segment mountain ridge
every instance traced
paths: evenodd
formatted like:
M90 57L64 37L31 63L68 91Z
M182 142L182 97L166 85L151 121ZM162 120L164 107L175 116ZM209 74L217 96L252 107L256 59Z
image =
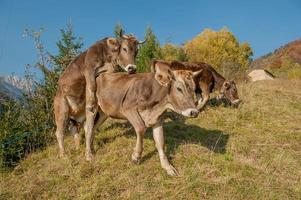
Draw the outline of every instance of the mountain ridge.
M25 92L29 92L32 87L32 83L29 81L25 79L14 75L9 75L11 76L0 76L0 101L2 102L8 99L12 99L17 100L22 98L24 93Z
M278 68L282 68L286 63L287 62L301 64L301 38L289 42L282 46L276 49L272 52L266 54L258 58L253 61L252 62L250 66L251 69L257 69Z

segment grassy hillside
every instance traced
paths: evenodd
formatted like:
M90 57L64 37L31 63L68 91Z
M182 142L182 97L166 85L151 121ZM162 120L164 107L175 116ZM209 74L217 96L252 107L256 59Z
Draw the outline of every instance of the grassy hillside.
M251 63L251 68L278 68L282 67L285 63L287 59L290 59L292 62L301 64L301 38L297 40L293 41L275 50L275 51L261 57L255 60Z
M244 102L237 109L223 106L209 106L198 118L186 120L185 124L169 120L165 122L166 150L171 160L180 173L180 177L169 177L160 166L158 155L150 131L146 136L144 142L145 147L142 164L138 165L133 164L130 158L135 142L135 136L132 129L123 122L110 120L100 129L95 141L96 156L94 162L89 163L84 160L84 144L79 152L76 152L70 136L65 140L68 152L68 158L59 160L57 145L53 145L42 151L34 153L22 161L18 167L10 172L3 172L0 185L0 199L148 199L301 199L301 81L271 81L244 84L239 84L239 92Z
M301 39L300 39L293 41L277 49L272 52L254 60L251 64L250 68L253 69L264 69L268 70L274 75L277 77L283 78L296 79L301 79Z

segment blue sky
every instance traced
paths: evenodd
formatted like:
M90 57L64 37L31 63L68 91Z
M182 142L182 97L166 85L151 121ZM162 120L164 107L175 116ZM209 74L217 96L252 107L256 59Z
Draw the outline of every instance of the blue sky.
M142 39L147 26L151 25L155 33L162 44L169 41L179 45L190 39L206 28L218 30L226 26L233 32L240 42L248 41L254 51L254 58L263 55L288 42L301 37L301 0L243 0L239 1L229 0L172 0L151 0L147 1L137 0L121 0L93 1L31 0L22 1L12 0L0 0L0 75L8 75L14 72L18 75L23 75L26 64L33 64L37 59L35 48L31 39L22 37L24 28L38 29L43 26L45 31L42 37L45 48L51 53L56 53L55 42L60 38L59 29L65 26L69 20L73 24L76 35L83 37L86 48L101 38L112 35L112 31L117 22L121 22L127 32L133 33Z

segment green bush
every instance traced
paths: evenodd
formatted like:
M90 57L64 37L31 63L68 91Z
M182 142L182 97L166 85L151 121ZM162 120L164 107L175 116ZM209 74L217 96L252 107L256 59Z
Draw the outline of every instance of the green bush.
M150 70L150 65L153 59L158 59L162 58L160 45L158 40L157 38L150 27L148 27L146 31L145 37L146 41L140 48L136 59L136 63L138 71L139 72L149 72Z
M33 83L33 87L28 91L26 91L22 99L18 100L7 99L1 106L0 125L0 168L12 167L19 163L18 161L32 151L43 148L50 144L54 141L53 133L55 128L53 110L53 99L55 95L58 78L71 61L79 52L79 50L83 45L80 38L75 37L70 25L65 29L61 30L62 37L57 43L58 51L58 55L48 55L45 51L40 37L43 30L38 31L30 30L26 30L26 34L34 40L39 56L39 61L32 66L40 70L42 74L42 78L36 78L30 70L31 68L26 72L26 79Z
M24 156L25 152L26 140L22 137L23 132L27 129L26 125L22 123L19 123L22 117L22 108L18 102L11 100L6 100L2 105L2 111L0 129L1 130L0 135L0 166L2 167L11 166L15 164L18 160Z
M32 151L44 147L52 142L53 138L50 132L53 128L53 125L50 126L42 122L46 119L41 109L35 109L39 107L31 101L31 99L25 96L23 100L8 100L3 103L3 111L1 116L0 133L0 167L12 167L16 165L18 161Z

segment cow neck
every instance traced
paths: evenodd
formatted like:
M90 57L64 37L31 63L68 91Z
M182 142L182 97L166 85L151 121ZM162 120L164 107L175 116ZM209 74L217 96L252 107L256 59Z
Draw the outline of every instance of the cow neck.
M215 90L221 91L223 85L225 81L225 78L221 75L215 71L212 71L212 72L214 79L215 85L214 83L215 87L214 85Z
M118 53L116 59L112 60L112 64L113 62L115 67L116 66L119 65L120 61L119 63L119 59L121 51L122 41L124 39L119 38L118 40L119 44Z
M155 124L159 119L160 116L166 111L168 103L170 102L168 102L169 88L170 87L169 85L167 89L166 87L160 85L160 91L157 93L160 94L160 93L167 94L161 99L159 99L158 103L155 104L152 108L149 116L147 121L149 122L149 125Z

